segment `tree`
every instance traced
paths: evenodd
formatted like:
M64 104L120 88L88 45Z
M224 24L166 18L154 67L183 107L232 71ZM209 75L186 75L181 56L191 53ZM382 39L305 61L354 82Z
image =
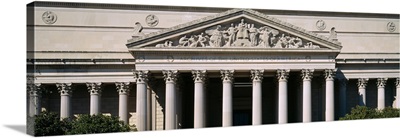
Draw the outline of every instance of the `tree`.
M373 108L371 108L364 106L356 106L354 109L353 107L350 114L347 114L343 117L339 119L342 120L349 120L366 119L385 118L387 118L400 117L400 109L396 109L391 107L387 107L382 110L378 110Z
M44 136L61 135L65 135L67 130L71 128L71 123L68 119L60 120L60 118L58 114L57 113L49 112L44 111L38 115L37 114L34 118L34 135L37 136Z
M129 125L125 124L121 121L120 121L118 117L112 116L106 116L101 114L97 115L90 115L84 114L86 115L79 115L72 123L72 127L68 134L87 134L100 133L121 132L126 132L131 131L131 129Z

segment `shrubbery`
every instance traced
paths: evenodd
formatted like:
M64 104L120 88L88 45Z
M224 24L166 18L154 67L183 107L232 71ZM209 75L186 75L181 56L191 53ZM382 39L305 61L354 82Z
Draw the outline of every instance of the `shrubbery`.
M128 125L119 120L119 118L114 116L105 116L101 114L99 115L80 115L75 119L63 119L62 121L57 113L49 112L43 112L35 117L34 132L34 136L50 136L54 135L77 134L84 134L101 133L118 132L122 132L135 131L137 128L132 128Z
M384 118L389 118L400 117L400 109L393 108L391 107L387 107L382 110L378 110L373 108L371 108L364 106L356 106L354 109L353 107L350 114L347 114L343 117L339 119L342 120L350 120L365 119Z

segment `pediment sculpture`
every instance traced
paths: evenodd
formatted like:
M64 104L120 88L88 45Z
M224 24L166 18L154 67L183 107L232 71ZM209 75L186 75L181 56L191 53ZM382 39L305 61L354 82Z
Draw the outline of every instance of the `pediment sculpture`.
M174 40L167 40L162 43L157 44L156 47L177 47L175 48L183 47L187 48L192 47L192 48L199 47L247 47L270 48L306 48L313 49L320 48L320 46L316 45L309 41L306 41L299 37L286 33L265 25L258 25L247 23L242 18L239 23L232 23L229 25L218 25L207 29L199 33L195 34L187 34L182 36L178 39Z

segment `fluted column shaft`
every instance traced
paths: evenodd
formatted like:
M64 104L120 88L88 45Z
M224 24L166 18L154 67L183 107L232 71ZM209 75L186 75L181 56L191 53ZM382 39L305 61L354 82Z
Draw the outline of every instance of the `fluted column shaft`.
M369 79L367 78L359 78L358 81L357 86L358 84L358 89L359 93L358 91L359 97L359 105L362 106L366 106L366 87Z
M328 121L333 121L334 119L334 114L335 116L334 109L334 79L336 71L336 69L326 69L325 72L326 87L325 102L325 120Z
M117 82L115 83L117 91L119 94L119 116L120 120L127 124L129 123L128 114L128 99L130 91L130 82Z
M193 70L192 73L194 81L195 88L194 89L194 128L201 128L205 127L205 96L204 85L206 77L206 71L204 70Z
M278 123L280 124L287 123L288 121L288 102L287 87L287 83L289 75L290 70L277 70L277 77L279 82L278 95Z
M385 87L387 79L388 78L378 78L377 83L378 91L377 96L378 98L377 103L377 107L380 111L381 110L385 108Z
M222 126L224 127L231 126L233 125L233 121L232 100L232 87L234 70L221 70L221 78L223 82L223 100L222 98L223 103L222 114L223 114L222 118L223 118L222 122Z
M59 93L60 93L61 98L60 111L60 119L67 118L71 117L71 98L72 94L71 83L57 83L56 85Z
M101 113L101 91L102 93L101 87L101 83L86 83L88 90L88 91L90 94L90 115L96 115Z
M303 116L303 122L311 122L312 120L312 104L311 83L312 79L314 70L308 69L304 69L302 70L303 88L303 113L302 118Z
M252 86L252 124L255 125L261 125L262 123L262 83L264 70L251 70L251 78L253 83Z
M165 71L165 69L163 72L164 78L166 85L166 106L165 113L166 111L165 118L166 119L165 124L166 130L176 129L177 127L177 119L176 112L177 114L176 103L176 99L177 101L176 94L176 83L178 75L178 71L176 70L172 70L174 71L169 70Z
M144 71L138 70L137 71L133 71L134 75L134 80L135 78L137 86L136 105L136 117L137 115L136 121L137 119L136 126L138 130L139 131L145 131L147 128L147 87L148 75L148 71Z

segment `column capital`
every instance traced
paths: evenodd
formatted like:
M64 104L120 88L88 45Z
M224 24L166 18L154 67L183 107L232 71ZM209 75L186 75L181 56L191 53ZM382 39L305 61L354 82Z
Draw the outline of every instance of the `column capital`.
M326 80L334 80L336 73L337 69L336 68L334 69L325 69L324 71L324 75Z
M178 71L176 70L164 70L162 71L164 79L166 83L176 83L176 82L178 78Z
M287 81L287 80L289 77L290 69L278 69L277 72L277 77L278 81Z
M252 81L262 81L263 77L264 70L262 69L258 70L252 69L251 72L251 77Z
M303 81L306 80L312 80L313 76L314 69L302 69L301 72L301 74Z
M223 82L232 82L234 78L233 76L234 74L234 70L220 70L221 76L221 80L222 78Z
M129 95L130 91L130 82L115 82L116 87L117 91L120 95Z
M100 82L87 82L86 84L88 91L91 95L101 95L102 91L101 87L102 83Z
M27 86L27 92L29 95L30 96L39 96L42 92L42 84L40 83L28 83Z
M56 86L58 91L61 95L65 95L69 96L67 95L72 95L72 83L56 83Z
M397 88L400 88L400 78L396 78L395 84ZM400 99L399 100L400 100ZM400 102L400 101L399 101ZM400 108L400 107L399 108Z
M148 80L149 75L149 71L145 70L132 70L134 77L134 81L135 79L136 83L146 83Z
M388 78L378 78L377 81L377 87L380 88L378 87L383 88L384 88L386 84L386 82Z
M192 70L192 76L194 80L195 84L197 82L201 82L201 83L205 81L207 74L206 70Z
M367 85L369 79L367 78L359 78L358 81L357 86L358 84L358 88L365 89Z

